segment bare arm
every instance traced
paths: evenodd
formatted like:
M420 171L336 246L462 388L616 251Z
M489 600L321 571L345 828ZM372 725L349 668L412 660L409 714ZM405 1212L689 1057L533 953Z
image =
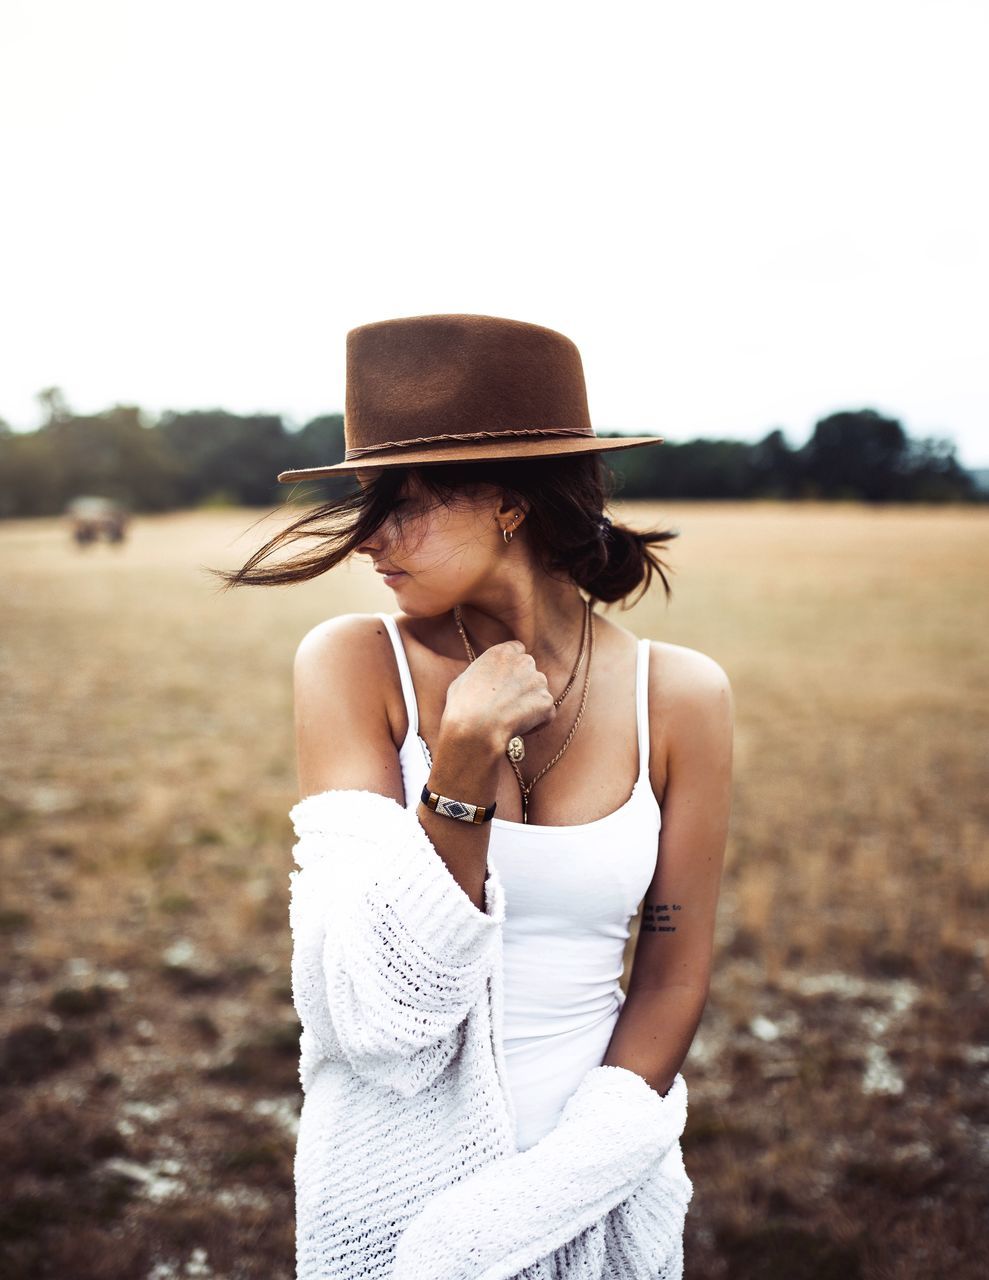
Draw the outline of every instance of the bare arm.
M440 831L435 840L404 802L400 763L389 721L386 681L396 678L390 642L378 619L349 614L318 626L300 642L295 665L296 730L301 799L291 812L297 841L292 853L301 870L291 873L290 917L293 935L293 998L305 1030L301 1078L308 1089L322 1060L345 1061L357 1075L408 1096L427 1088L457 1051L464 1019L480 999L497 955L498 930L504 914L503 894L487 891L482 906L466 892L454 869L466 866L472 883L484 889L485 846L475 839L484 829L428 814ZM475 755L466 742L454 738L466 765L449 780L455 785L466 774ZM469 861L472 853L481 864L477 875Z
M493 742L481 740L458 725L444 720L441 726L428 782L430 789L438 794L479 804L492 805L496 798L499 757ZM491 827L490 822L475 824L453 820L433 812L420 800L417 811L418 818L434 846L475 906L484 910L484 884L487 874L487 856Z
M666 1091L683 1063L703 1013L710 985L715 920L730 817L734 704L729 680L717 662L691 651L681 690L667 709L668 766L657 867L643 903L641 924L627 997L603 1063L624 1066L644 1076L661 1093Z
M400 761L392 735L382 690L395 661L384 623L373 617L351 614L331 619L308 632L298 647L294 669L296 747L301 797L332 789L370 789L405 804ZM548 690L540 697L539 682L526 673L535 666L516 641L493 646L450 686L429 775L430 789L446 796L488 806L495 801L501 752L511 733L523 727L525 710L553 704ZM438 815L419 802L416 815L433 846L476 908L483 911L490 823L473 824ZM516 717L504 727L499 727L507 715Z

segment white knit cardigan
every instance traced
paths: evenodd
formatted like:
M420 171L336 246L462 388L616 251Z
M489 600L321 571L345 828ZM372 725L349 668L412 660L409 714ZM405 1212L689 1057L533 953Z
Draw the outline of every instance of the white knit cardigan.
M569 1099L555 1128L527 1151L519 1152L501 1042L503 888L495 867L489 865L483 911L478 910L439 856L414 812L377 792L333 789L303 799L289 812L297 838L290 881L293 999L302 1025L299 1073L304 1096L295 1158L297 1279L314 1280L680 1280L683 1268L683 1225L693 1187L684 1169L679 1140L686 1121L687 1086L680 1074L663 1097L634 1072L613 1065L592 1068Z

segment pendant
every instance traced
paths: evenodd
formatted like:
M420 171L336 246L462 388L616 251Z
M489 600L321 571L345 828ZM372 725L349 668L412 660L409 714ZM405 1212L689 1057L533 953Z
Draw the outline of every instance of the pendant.
M525 758L525 748L523 739L517 735L511 738L508 744L507 753L509 759L517 763Z

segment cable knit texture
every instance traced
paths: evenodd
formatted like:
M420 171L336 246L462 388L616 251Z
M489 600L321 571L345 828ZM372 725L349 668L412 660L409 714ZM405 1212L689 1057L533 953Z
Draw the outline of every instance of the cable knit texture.
M501 1048L501 927L505 918L505 895L494 865L489 865L483 912L477 909L434 848L414 812L377 792L335 789L306 797L291 809L298 869L289 874L293 998L302 1025L299 1072L304 1097L295 1158L297 1280L629 1280L679 1280L683 1271L682 1226L692 1191L678 1143L686 1121L687 1086L679 1074L663 1098L635 1072L601 1065L586 1073L551 1133L522 1153L515 1144L515 1119Z

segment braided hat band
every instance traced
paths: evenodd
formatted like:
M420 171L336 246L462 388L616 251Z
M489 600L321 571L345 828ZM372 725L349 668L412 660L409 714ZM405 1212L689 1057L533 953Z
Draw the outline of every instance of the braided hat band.
M589 437L594 433L581 430L577 431L566 428L515 428L502 431L484 431L460 433L448 433L418 437L406 440L387 441L361 447L345 449L345 459L349 461L380 450L402 448L425 444L433 444L445 441L463 441L500 440L519 437Z

